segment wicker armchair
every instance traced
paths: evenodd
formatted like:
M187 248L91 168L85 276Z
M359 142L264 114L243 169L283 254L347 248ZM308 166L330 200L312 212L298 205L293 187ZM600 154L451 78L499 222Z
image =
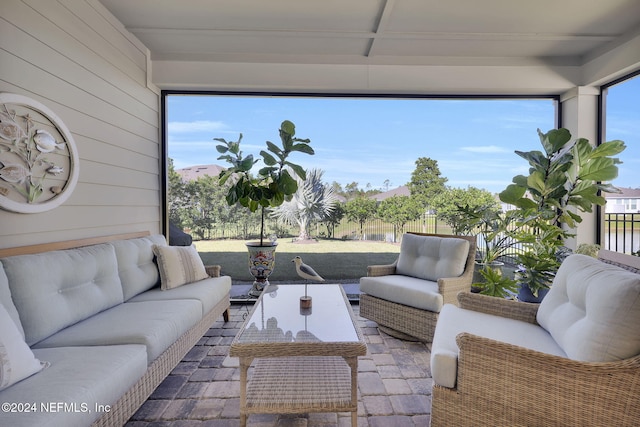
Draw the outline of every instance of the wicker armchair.
M456 295L461 291L469 291L472 280L476 247L476 236L464 236L416 233L406 233L412 235L434 237L447 239L452 238L468 240L468 252L462 262L464 270L458 277L440 277L429 283L420 279L403 277L397 270L398 260L389 265L372 265L367 268L367 277L360 279L361 292L359 305L360 315L376 322L381 330L390 335L405 339L431 342L441 306L447 303L456 303ZM397 291L402 292L402 289L395 288L405 286L410 287L416 285L423 292L430 293L435 295L418 295L411 302L405 301L400 302L395 300L393 294ZM427 309L421 303L423 298L432 300L431 309ZM374 292L379 290L380 286L389 288L388 294ZM381 282L370 278L381 278Z
M433 345L431 365L434 376L431 419L431 427L448 426L636 426L640 417L640 354L619 360L603 362L587 362L532 349L529 345L535 338L527 335L519 339L520 345L509 343L509 339L492 339L469 331L473 322L460 309L489 314L493 318L506 323L512 319L543 329L537 322L540 305L501 299L478 294L462 293L458 297L459 307L444 307ZM450 332L453 319L460 321L455 339L458 348L457 363L454 368L455 384L451 387L438 384L435 362L433 354L443 347L441 330ZM511 332L511 341L518 341L511 326L506 325L503 330L493 327L490 332L494 336ZM632 306L628 320L635 324L639 305L630 302L623 311ZM601 289L621 283L616 278L607 283L598 271ZM591 288L590 299L599 298L595 291ZM486 318L475 320L486 325ZM586 303L588 309L594 306L591 301ZM574 271L568 275L580 275ZM637 281L633 286L637 293ZM561 316L553 319L561 321Z

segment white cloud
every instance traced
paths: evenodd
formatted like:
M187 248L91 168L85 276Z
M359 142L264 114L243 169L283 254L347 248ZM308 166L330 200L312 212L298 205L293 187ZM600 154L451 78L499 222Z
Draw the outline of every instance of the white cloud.
M201 120L202 121L182 122L168 122L168 131L176 133L183 133L219 131L226 129L227 127L224 123L219 121L215 121Z
M476 153L502 153L513 152L505 148L493 145L488 146L472 146L460 147L460 150L465 151Z

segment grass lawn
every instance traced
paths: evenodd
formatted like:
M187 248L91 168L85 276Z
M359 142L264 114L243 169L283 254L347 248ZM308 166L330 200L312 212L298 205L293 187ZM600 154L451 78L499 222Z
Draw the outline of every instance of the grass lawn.
M397 258L400 248L398 244L379 242L363 241L321 240L315 243L293 243L291 241L279 240L276 254L276 265L269 281L300 282L295 270L292 260L296 255L300 255L305 263L309 265L326 280L341 283L357 282L359 278L366 275L366 269L368 265L382 264L390 264ZM231 276L234 284L254 281L248 269L248 254L244 240L213 240L195 242L196 247L205 264L218 264L222 266L222 274Z

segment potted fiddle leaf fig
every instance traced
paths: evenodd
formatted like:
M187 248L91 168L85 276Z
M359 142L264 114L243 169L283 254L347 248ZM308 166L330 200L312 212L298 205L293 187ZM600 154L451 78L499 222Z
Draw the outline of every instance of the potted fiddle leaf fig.
M559 256L565 238L571 235L569 230L582 221L581 213L591 212L594 205L603 206L606 200L598 192L620 192L617 188L608 183L617 177L620 160L614 157L626 148L623 141L617 140L605 142L595 148L584 137L572 141L570 131L561 127L544 133L538 130L539 139L544 151L534 150L526 152L515 152L529 163L529 176L518 175L513 178L513 182L499 196L501 201L514 206L520 212L522 225L514 235L524 246L525 250L516 257L520 265L516 273L517 280L537 297L541 290L548 289L561 262Z
M307 177L304 168L289 161L289 156L295 152L313 155L314 151L310 144L310 140L295 137L295 124L288 120L284 120L279 128L280 145L267 141L265 150L260 150L261 159L249 154L245 156L240 149L242 133L236 141L227 141L222 138L214 138L222 144L215 146L220 155L217 159L227 161L231 166L221 172L218 178L220 185L230 184L225 198L229 206L239 204L254 212L261 209L260 238L259 242L246 242L249 253L249 269L255 279L249 295L258 296L266 285L275 265L275 249L277 244L274 240L264 241L264 231L265 209L279 206L286 200L290 200L298 187L295 176L304 181ZM254 174L253 168L261 160L263 164Z

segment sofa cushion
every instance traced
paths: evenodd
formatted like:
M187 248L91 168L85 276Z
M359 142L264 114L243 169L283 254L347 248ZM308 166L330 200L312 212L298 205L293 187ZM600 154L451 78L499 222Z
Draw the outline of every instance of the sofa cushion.
M457 347L456 336L464 331L479 336L549 354L566 357L565 353L546 330L537 325L530 323L463 309L451 304L445 304L440 313L432 344L431 359L431 365L432 377L435 383L441 386L452 388L456 385L459 348Z
M203 262L194 246L180 247L153 245L153 251L156 256L157 263L161 279L161 289L164 290L175 288L185 284L190 283L208 278Z
M75 325L71 326L36 344L33 348L44 348L74 346L90 346L136 344L146 345L149 364L159 356L183 334L196 324L202 317L201 302L194 300L174 300L167 301L126 302L100 313Z
M12 297L19 314L24 331L27 344L32 345L66 327L123 302L123 295L114 248L111 244L100 244L77 249L54 251L33 255L24 255L4 258L2 262L8 278Z
M622 360L640 354L640 275L583 255L576 254L565 259L558 271L549 292L541 304L537 316L538 323L550 333L571 359L594 362L604 362Z
M163 291L159 287L149 290L138 295L129 300L129 302L153 301L166 300L177 300L181 299L198 300L202 306L202 317L210 311L224 298L229 299L228 295L231 289L231 277L227 276L219 276L221 277L210 278L188 284L172 289Z
M16 308L14 304L12 299L7 277L1 262L0 260L0 304L3 305L6 310L18 329L24 339L24 331Z
M24 338L14 322L2 304L0 304L0 391L42 370L46 365L35 358L33 353L24 340Z
M437 282L401 275L387 275L385 276L363 277L360 280L360 291L369 295L379 298L419 309L435 312L440 312L443 305L443 296L438 291L438 286Z
M34 350L35 355L51 364L48 368L0 392L0 401L12 404L36 404L35 411L9 412L0 411L0 425L15 427L83 427L90 426L96 420L140 379L146 373L147 361L145 347L141 345L123 345L119 346L67 347Z
M152 288L159 283L160 278L152 247L155 244L166 246L166 241L163 235L153 235L146 237L123 240L119 240L112 243L115 249L118 265L118 270L123 290L123 296L125 301L140 293Z
M445 238L434 236L423 236L411 234L403 234L400 253L396 268L396 273L428 280L436 281L440 278L457 277L463 274L469 250L469 243L466 239Z

